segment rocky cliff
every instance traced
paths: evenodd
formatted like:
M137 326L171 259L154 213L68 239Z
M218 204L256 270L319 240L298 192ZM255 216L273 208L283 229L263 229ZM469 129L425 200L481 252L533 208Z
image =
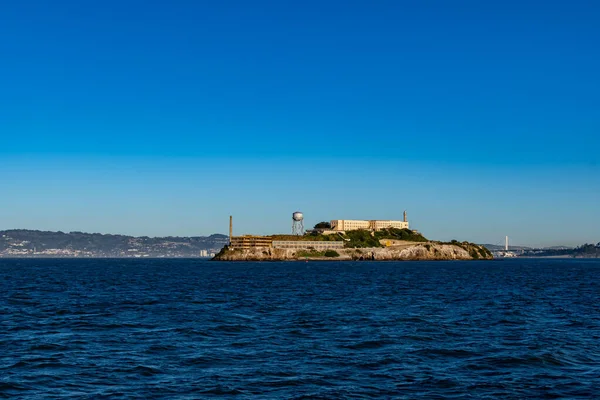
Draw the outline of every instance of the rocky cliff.
M404 260L459 260L492 259L491 253L484 247L466 242L449 244L432 242L422 243L406 244L402 246L394 246L379 248L350 248L334 251L339 255L327 257L320 253L312 253L300 250L267 248L237 249L224 249L213 259L221 261L270 261L313 260L329 260L333 261L354 260L372 260L381 261Z

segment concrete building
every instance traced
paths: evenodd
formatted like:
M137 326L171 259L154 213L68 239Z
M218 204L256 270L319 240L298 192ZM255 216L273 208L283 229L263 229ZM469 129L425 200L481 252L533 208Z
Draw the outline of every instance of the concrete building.
M274 240L270 237L264 236L258 236L247 235L243 236L232 237L230 247L232 249L268 248L293 249L313 249L319 251L331 249L340 249L344 248L344 241L325 241L283 240Z
M384 229L392 228L403 229L409 229L409 225L407 221L385 220L373 220L369 221L370 225L370 229L377 231Z
M319 251L327 250L332 249L344 249L344 241L284 241L280 241L276 240L272 242L273 248L290 249L313 249Z
M331 220L330 222L332 231L339 231L366 230L377 231L390 228L405 229L409 229L409 224L405 217L405 221L393 220Z
M246 249L260 247L272 247L273 241L271 237L261 236L246 235L244 236L232 236L230 242L230 248L235 249Z
M330 229L319 228L317 229L308 230L307 232L317 233L323 235L342 234L345 232L343 231L338 231Z

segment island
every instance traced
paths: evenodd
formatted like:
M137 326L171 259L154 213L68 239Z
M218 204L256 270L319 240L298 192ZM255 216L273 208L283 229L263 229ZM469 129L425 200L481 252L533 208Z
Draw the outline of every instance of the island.
M454 240L450 242L430 241L419 232L405 228L356 229L343 231L334 230L323 222L316 225L314 229L300 235L281 235L259 236L252 235L232 236L228 244L212 259L218 261L280 261L313 260L357 261L364 260L383 261L406 260L493 260L492 254L485 246Z

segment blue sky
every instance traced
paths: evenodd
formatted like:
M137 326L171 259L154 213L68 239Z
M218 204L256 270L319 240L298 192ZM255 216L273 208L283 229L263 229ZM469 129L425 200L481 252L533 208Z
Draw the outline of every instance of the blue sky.
M515 244L542 245L600 242L600 52L599 2L363 1L232 1L214 2L192 1L21 1L0 4L0 229L22 228L150 235L202 235L227 231L228 215L234 214L236 233L284 232L290 229L292 210L304 210L308 224L335 218L399 218L407 208L412 225L433 239L461 239L498 244L509 234Z

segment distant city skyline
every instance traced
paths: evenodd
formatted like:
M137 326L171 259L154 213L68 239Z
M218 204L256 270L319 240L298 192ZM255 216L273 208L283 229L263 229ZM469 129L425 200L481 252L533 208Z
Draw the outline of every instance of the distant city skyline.
M300 4L267 1L214 3L174 2L159 4L108 1L90 4L73 1L50 2L35 1L0 4L1 61L0 66L0 230L15 228L128 234L138 236L197 236L228 232L228 217L233 214L235 234L284 233L291 229L291 212L303 210L307 227L330 219L401 219L405 209L412 227L434 240L466 240L500 245L507 234L515 245L534 246L575 245L600 242L600 81L598 3L590 2L403 2L304 2Z

